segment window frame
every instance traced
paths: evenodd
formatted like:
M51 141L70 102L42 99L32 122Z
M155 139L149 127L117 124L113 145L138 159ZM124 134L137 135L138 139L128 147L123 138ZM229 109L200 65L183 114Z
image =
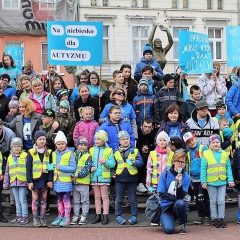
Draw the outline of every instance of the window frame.
M176 46L175 42L178 42L179 44L179 35L177 39L175 36L174 38L174 28L178 28L178 29L182 28L180 29L184 30L188 29L186 30L191 31L191 27L186 25L176 26L178 25L174 26L173 25L172 30L173 42L172 55L172 59L175 61L179 61L179 55L178 58L175 58L174 53L175 55L175 50L174 52L175 48L174 47ZM178 33L179 34L179 30ZM177 47L178 49L178 46Z
M207 29L207 33L209 41L213 43L212 46L213 46L212 53L212 57L214 61L222 61L224 58L224 50L223 52L224 38L223 40L224 28L222 27L213 27L209 26ZM217 56L217 48L216 46L219 41L221 44L221 58L216 58ZM221 30L221 38L216 38L215 35L215 31L217 30ZM210 38L209 35L209 29L213 29L214 31L214 38ZM221 40L218 40L219 39Z
M102 0L102 3L103 7L109 7L109 1L107 0Z
M149 0L143 0L143 8L149 8Z
M106 40L108 41L108 45L107 43L108 49L108 59L104 59L104 51L103 54L103 62L106 63L104 62L108 62L112 61L113 57L112 53L113 51L112 52L113 48L113 41L112 43L113 35L112 37L113 24L109 23L105 23L104 22L103 27L106 26L108 27L108 37L104 37L103 35L103 41Z
M52 1L52 0L46 0L42 1L40 0L39 3L39 10L46 10L44 11L48 10L51 11L55 9L56 8L56 4L55 6L56 3L56 0L53 0L53 1L52 3L49 3L49 1ZM51 4L54 6L52 7L48 7L48 4ZM47 7L43 7L43 4L47 4Z
M211 0L207 0L207 10L212 10L213 8L213 1Z
M174 9L178 9L178 0L172 0L172 8Z
M20 5L21 1L19 0L7 0L10 1L12 2L10 3L15 2L17 1L17 5L19 6L15 7L6 7L5 4L5 0L2 0L2 10L20 10L21 3Z
M219 10L223 10L223 0L217 0L217 9Z
M91 0L90 3L92 7L98 6L97 5L97 0Z
M146 40L146 44L148 42L148 38L151 31L151 26L153 26L149 23L150 24L145 24L141 25L140 23L138 24L139 23L134 23L130 25L130 29L129 33L132 35L130 35L131 43L131 51L130 58L133 63L136 64L140 59L141 58L143 49L142 50L140 45L140 49L138 45L138 52L140 56L140 58L136 59L136 61L135 63L133 51L134 49L133 45L133 41L136 40L142 42L140 41L144 41L144 39L142 38L137 38L137 39L133 37L133 27L148 27L148 32Z
M189 7L189 0L183 0L183 9L188 9Z

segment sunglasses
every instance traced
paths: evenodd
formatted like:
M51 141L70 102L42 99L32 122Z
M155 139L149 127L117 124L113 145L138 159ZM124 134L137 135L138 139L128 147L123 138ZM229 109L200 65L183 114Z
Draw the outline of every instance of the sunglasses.
M117 92L114 94L121 96L125 96L125 94L121 92Z

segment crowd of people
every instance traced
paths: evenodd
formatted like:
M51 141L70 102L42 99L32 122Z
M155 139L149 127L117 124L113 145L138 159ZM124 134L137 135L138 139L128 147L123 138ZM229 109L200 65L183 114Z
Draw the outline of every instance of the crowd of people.
M179 234L185 234L188 204L191 198L195 198L199 217L196 222L207 225L211 224L217 228L225 228L225 198L227 186L240 189L239 133L240 129L240 70L236 67L229 78L222 77L220 73L220 63L213 62L213 72L201 74L196 85L188 86L187 75L178 68L174 74L164 74L158 62L154 59L152 46L145 44L143 52L143 56L136 66L133 79L131 65L125 64L113 72L113 83L107 87L103 87L98 72L85 70L76 77L76 88L67 90L64 77L58 74L54 65L48 65L48 73L42 77L35 71L31 61L27 61L21 70L16 69L11 55L3 54L0 72L0 172L0 222L6 222L2 208L2 190L11 187L10 205L16 207L16 217L10 222L24 225L29 222L28 203L30 198L34 226L48 226L44 216L49 209L49 201L50 189L57 194L58 217L50 224L54 226L82 225L86 224L89 211L89 195L91 188L94 195L96 213L93 224L100 223L104 225L109 224L109 191L115 200L115 220L120 225L129 224L133 225L138 223L137 191L143 193L152 192L159 196L159 208L161 212L158 223L166 233L173 233L175 229L175 220L179 217ZM130 206L130 216L127 220L123 215L122 207L126 192ZM237 214L237 221L240 225L240 210ZM73 204L73 215L71 218L71 204Z

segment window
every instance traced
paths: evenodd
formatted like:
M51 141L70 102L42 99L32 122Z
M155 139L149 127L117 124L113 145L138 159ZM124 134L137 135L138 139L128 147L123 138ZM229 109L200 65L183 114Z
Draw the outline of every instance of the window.
M2 0L2 9L20 9L20 0Z
M174 40L173 49L173 59L178 59L178 51L179 35L179 31L185 30L189 30L189 28L187 27L173 27L173 42Z
M108 6L109 4L108 0L103 0L103 6Z
M218 0L218 10L222 10L223 8L223 1L222 0Z
M47 71L48 54L48 44L46 43L42 43L41 55L42 65L42 71Z
M223 42L222 35L223 29L221 28L208 28L208 35L209 41L212 51L212 55L214 60L218 60L222 59L222 40Z
M207 0L207 9L212 9L212 0Z
M148 0L143 0L143 8L148 8Z
M6 47L21 47L24 45L21 43L6 43Z
M137 0L132 0L132 5L131 3L132 7L137 7Z
M95 0L91 0L91 6L97 6L97 1Z
M172 8L178 8L177 0L172 0Z
M55 6L56 0L39 0L39 9L42 9L47 10L47 9L51 10L55 8Z
M187 0L183 0L183 8L188 8L189 7L188 4L189 6L189 1Z
M149 33L149 26L132 26L132 33L133 55L133 62L135 63L139 61L142 56L143 50L144 45L146 44L148 39Z
M105 25L104 27L103 25L103 61L106 62L104 61L109 61L109 55L110 39L110 33L109 35L110 30L109 32L110 27L109 25Z

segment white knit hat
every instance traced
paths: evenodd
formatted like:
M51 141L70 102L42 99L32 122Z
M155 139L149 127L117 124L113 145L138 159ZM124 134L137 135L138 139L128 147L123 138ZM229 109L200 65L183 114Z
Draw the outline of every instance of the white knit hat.
M170 140L170 139L168 135L165 131L162 131L157 135L156 142L160 141L158 140L161 139L165 139L167 143L168 144Z
M61 141L66 143L67 145L67 139L64 133L65 132L59 131L57 133L54 141L55 143L56 145L56 143Z

